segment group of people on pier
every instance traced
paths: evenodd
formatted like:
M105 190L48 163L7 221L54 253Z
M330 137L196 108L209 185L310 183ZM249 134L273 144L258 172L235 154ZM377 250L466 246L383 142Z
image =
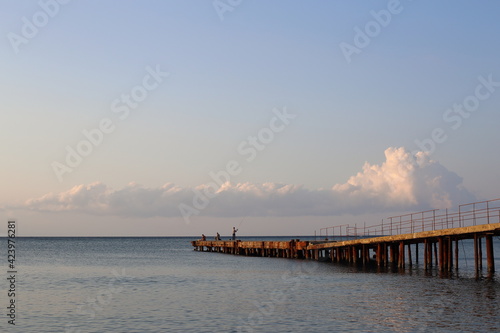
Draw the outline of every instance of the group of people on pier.
M239 230L234 227L233 226L232 235L232 239L233 241L236 240L236 232ZM213 238L217 241L220 241L221 239L221 237L219 233L217 232L215 237ZM201 236L201 240L204 241L206 241L206 237L203 233Z

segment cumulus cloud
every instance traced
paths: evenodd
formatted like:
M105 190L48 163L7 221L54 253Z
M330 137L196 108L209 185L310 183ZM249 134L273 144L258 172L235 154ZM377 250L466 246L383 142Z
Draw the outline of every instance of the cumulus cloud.
M31 210L57 212L69 211L103 215L138 217L164 216L168 217L181 216L179 206L197 211L196 215L233 217L238 216L326 216L349 214L362 214L388 211L419 210L454 207L459 204L475 201L475 197L463 187L461 178L422 152L412 155L403 148L388 148L385 152L386 161L379 165L372 165L367 162L359 173L351 177L343 184L338 184L328 189L311 190L299 185L268 183L259 184L247 183L233 184L229 182L219 185L212 183L201 185L194 188L182 188L170 183L158 188L147 188L133 183L121 189L116 190L98 182L87 185L78 185L65 192L47 194L39 198L28 200L23 207Z

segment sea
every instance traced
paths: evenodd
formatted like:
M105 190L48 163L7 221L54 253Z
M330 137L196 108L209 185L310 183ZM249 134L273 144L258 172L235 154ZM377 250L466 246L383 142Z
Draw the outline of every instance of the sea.
M459 270L448 276L440 276L437 270L425 271L420 264L404 270L383 270L308 260L242 256L194 251L189 237L97 238L16 238L15 274L8 274L7 239L1 239L4 259L0 266L4 274L0 299L0 332L142 332L421 332L500 332L500 275L487 276L484 266L483 274L475 275L471 241L461 241ZM242 237L241 240L269 240L312 239L298 236L287 237ZM494 237L495 255L500 258L500 238ZM9 296L13 276L15 297ZM15 301L14 322L12 318L11 299ZM500 261L496 258L496 266L500 271Z

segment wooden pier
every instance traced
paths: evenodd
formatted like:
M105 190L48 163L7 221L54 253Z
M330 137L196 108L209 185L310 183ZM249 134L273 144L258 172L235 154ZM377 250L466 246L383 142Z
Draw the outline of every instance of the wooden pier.
M459 239L474 239L474 255L475 269L478 273L482 268L483 257L482 240L485 240L487 269L488 273L493 273L495 269L493 245L493 236L500 236L500 223L475 226L422 232L392 236L375 237L344 241L328 241L320 242L295 240L287 241L203 241L199 240L191 242L196 251L217 252L231 254L251 256L273 257L324 260L364 265L375 264L380 267L389 266L403 268L418 263L419 253L419 244L423 244L424 258L424 269L430 269L434 264L442 272L451 272L453 268L458 269Z
M355 234L331 235L334 240L329 240L327 235L323 241L302 241L295 239L288 241L206 241L199 240L191 242L196 251L218 252L238 255L323 260L363 265L375 265L379 267L393 267L404 269L420 262L419 248L423 251L423 266L426 270L436 267L441 272L450 272L454 269L458 271L460 249L459 240L469 239L473 240L474 258L474 266L476 273L483 270L483 243L486 256L486 266L489 276L495 272L493 237L500 236L500 199L460 205L458 212L441 214L436 210L409 214L389 218L389 222L367 228L343 227L347 231L352 230ZM376 236L376 232L384 236Z

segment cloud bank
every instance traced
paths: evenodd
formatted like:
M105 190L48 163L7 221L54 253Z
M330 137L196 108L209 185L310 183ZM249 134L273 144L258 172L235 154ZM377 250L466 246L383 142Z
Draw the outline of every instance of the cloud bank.
M158 188L148 188L132 183L121 189L113 189L100 182L76 186L65 192L47 194L39 198L28 200L22 208L42 212L79 212L91 214L130 217L172 217L181 216L179 206L198 207L202 204L204 209L197 209L198 215L222 217L261 216L335 216L347 214L355 215L379 212L410 211L455 207L462 203L474 202L476 198L462 186L462 178L439 163L430 159L428 155L422 152L412 155L403 148L388 148L385 152L386 161L379 165L371 165L367 161L359 173L351 177L343 184L338 184L328 189L311 190L299 185L268 183L259 184L247 183L234 184L227 182L215 188L213 183L190 188L182 188L170 183Z

